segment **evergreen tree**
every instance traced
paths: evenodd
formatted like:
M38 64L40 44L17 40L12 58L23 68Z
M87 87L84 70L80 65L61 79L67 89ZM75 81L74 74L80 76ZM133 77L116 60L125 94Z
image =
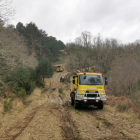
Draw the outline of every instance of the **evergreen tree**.
M50 61L45 57L43 57L40 61L37 68L36 69L37 74L41 79L42 77L42 79L44 82L44 78L48 78L52 76L53 72L53 67Z
M22 24L24 23L18 22L16 26L17 31L22 35L25 36L26 35L25 32L25 26Z

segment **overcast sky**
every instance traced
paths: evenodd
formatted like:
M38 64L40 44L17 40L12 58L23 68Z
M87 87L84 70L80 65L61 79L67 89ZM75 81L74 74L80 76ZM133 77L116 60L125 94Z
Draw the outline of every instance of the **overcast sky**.
M11 24L16 25L18 22L22 22L25 26L27 23L34 22L38 28L46 31L49 36L54 36L57 40L61 40L65 43L74 41L75 38L80 36L82 31L89 31L95 37L99 32L103 38L115 38L125 43L133 42L140 38L140 0L12 0L16 11L15 17Z

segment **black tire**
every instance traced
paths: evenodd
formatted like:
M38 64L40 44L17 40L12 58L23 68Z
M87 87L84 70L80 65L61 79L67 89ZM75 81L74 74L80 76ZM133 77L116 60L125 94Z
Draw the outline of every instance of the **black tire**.
M74 102L74 107L75 109L79 109L80 107L80 103L75 101Z
M99 101L98 108L99 109L103 109L103 105L104 107L102 100L100 103Z
M71 96L71 105L74 105L74 100Z

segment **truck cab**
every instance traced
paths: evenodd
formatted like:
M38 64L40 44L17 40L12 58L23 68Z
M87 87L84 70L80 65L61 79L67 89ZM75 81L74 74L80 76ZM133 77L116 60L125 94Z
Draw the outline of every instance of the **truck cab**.
M71 100L71 104L75 106L74 107L78 109L81 105L92 105L96 106L100 109L103 109L103 101L107 100L106 99L105 89L104 85L107 84L107 78L104 79L106 80L103 80L102 73L93 73L85 72L81 72L71 77L70 82L70 89L71 93L70 94Z

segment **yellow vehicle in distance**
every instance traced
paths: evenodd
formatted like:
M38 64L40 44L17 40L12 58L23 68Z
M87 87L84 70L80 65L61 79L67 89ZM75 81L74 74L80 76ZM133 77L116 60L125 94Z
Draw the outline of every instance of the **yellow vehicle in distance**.
M70 94L71 100L71 104L74 105L74 108L77 109L81 107L81 106L85 106L92 105L96 106L100 109L103 109L103 101L107 100L106 99L105 89L104 85L107 85L108 81L107 82L107 77L105 77L105 81L103 80L102 73L96 73L84 72L80 72L75 75L71 77L70 82L70 89L71 93Z
M58 65L57 68L57 72L63 72L64 70L64 66L62 66Z

